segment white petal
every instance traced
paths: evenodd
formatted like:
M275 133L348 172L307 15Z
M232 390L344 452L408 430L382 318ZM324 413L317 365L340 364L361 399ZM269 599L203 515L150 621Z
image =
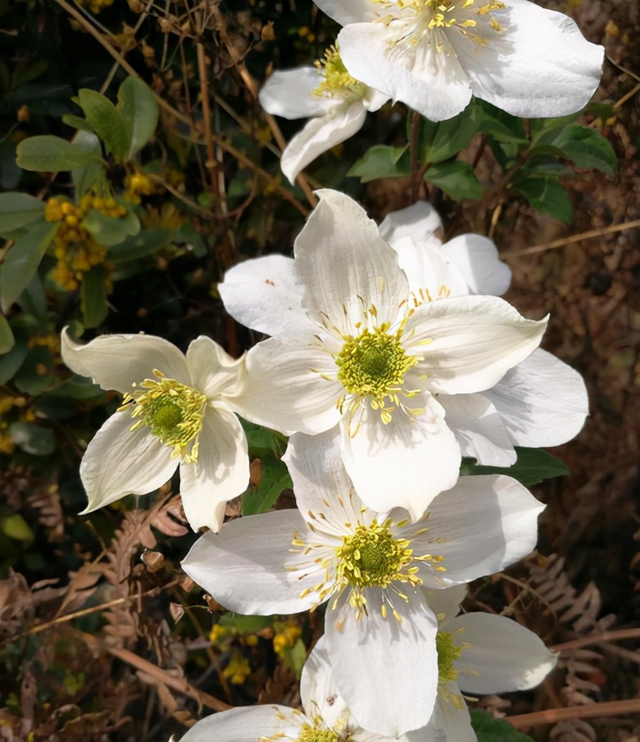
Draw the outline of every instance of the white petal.
M338 427L314 436L309 436L297 433L290 437L287 449L283 458L291 475L298 508L304 517L316 527L328 533L347 534L352 531L344 524L359 522L362 503L354 492L352 483L347 474L342 461L341 440L339 428ZM314 519L308 520L308 512L314 513Z
M297 710L278 705L259 705L250 707L240 707L211 715L199 721L182 736L180 742L256 742L264 737L270 738L276 737L284 742L294 742L300 736L302 724L311 722Z
M430 242L434 241L438 244L442 244L440 238L443 228L442 221L438 213L430 203L425 201L419 201L409 207L389 213L381 223L379 228L381 237L393 246L396 241L404 237L410 237L415 243Z
M588 397L584 382L579 373L546 351L539 349L507 373L499 383L485 394L493 403L500 414L514 445L530 447L555 446L568 441L581 431L588 411Z
M80 466L80 476L90 502L82 513L88 513L130 494L146 494L152 492L170 479L178 466L180 459L171 457L172 450L151 434L145 425L133 431L129 430L134 423L128 411L114 413L96 434L87 448Z
M233 409L248 420L284 433L303 432L312 435L334 427L342 417L336 406L343 389L341 382L328 381L319 375L325 372L335 372L335 365L329 355L299 344L286 344L275 338L257 344L247 354L248 379L244 392L233 400ZM332 364L333 368L327 366L327 362Z
M463 456L475 458L479 464L503 467L508 467L514 464L517 458L513 445L500 415L486 394L439 395L438 400L445 410L447 424L454 433L460 445Z
M385 512L397 507L406 508L414 520L420 517L436 495L440 492L451 487L457 481L461 459L459 447L454 436L445 423L440 405L431 398L424 414L416 419L410 418L401 410L395 410L390 423L386 425L382 423L379 412L367 407L363 416L363 421L355 435L350 436L346 424L342 423L342 443L344 464L359 496L373 511Z
M460 672L457 682L463 692L485 694L529 689L539 684L556 665L558 655L550 652L535 634L511 619L486 613L473 613L458 616L446 624L446 632L462 631L453 635L454 644L467 643L472 647L463 650L455 665Z
M368 614L356 620L354 611L345 601L349 599L344 592L337 609L327 611L325 621L325 636L337 687L358 723L364 728L389 737L397 737L413 729L424 727L431 716L435 702L438 677L436 644L437 622L420 592L411 593L409 604L398 598L393 604L403 620L399 623L390 612L385 620L381 613L383 590L371 588L366 591Z
M331 100L313 94L314 89L322 83L323 77L316 67L302 67L294 69L274 72L266 81L259 93L259 102L267 113L283 117L287 119L297 119L323 115L331 104Z
M245 491L249 483L249 461L246 437L238 418L221 403L207 408L203 421L203 428L199 437L199 450L197 463L180 465L181 495L185 514L191 526L195 530L205 526L216 532L220 529L224 516L226 502Z
M487 44L480 45L459 33L450 34L450 39L469 78L473 94L518 117L550 117L567 115L583 109L597 89L601 75L604 49L585 40L574 21L564 14L541 8L525 0L508 0L504 14L504 31L499 33L489 32Z
M442 247L448 257L452 259L461 272L470 291L475 294L502 295L508 290L511 282L511 270L499 257L498 251L492 240L477 234L466 234L455 237Z
M454 262L447 255L440 245L433 240L429 242L416 242L409 236L396 239L392 246L398 254L398 260L400 267L405 273L408 279L410 290L420 302L429 301L445 298L469 295L469 290L466 281Z
M135 335L103 335L86 344L77 343L71 339L66 329L61 333L61 354L66 365L77 374L91 378L105 390L116 390L122 393L131 392L133 383L138 384L146 379L154 379L153 370L157 369L166 376L186 385L190 383L185 357L173 344L159 337L141 334Z
M343 25L365 21L374 20L378 14L378 8L375 3L375 0L337 0L318 0L315 4L325 13L340 24Z
M438 618L441 624L446 621L458 615L460 607L467 594L467 584L461 584L445 589L437 589L423 588L424 593L429 607Z
M444 556L442 564L446 571L429 575L426 568L421 568L420 574L427 587L447 586L468 582L479 577L497 572L527 555L534 549L537 541L537 518L545 506L535 499L524 486L511 477L493 476L462 476L454 488L438 496L431 504L427 524L428 532L412 540L412 547L417 555L425 551Z
M396 253L379 236L377 225L367 217L362 207L347 195L327 189L316 192L320 200L294 244L296 274L299 282L305 285L304 303L314 318L320 323L326 318L344 335L352 335L356 322L368 320L364 314L372 305L377 309L376 324L395 321L398 314L398 305L408 297L408 287L405 275L398 266Z
M200 336L190 343L186 356L187 363L191 380L190 385L207 396L210 401L221 395L232 396L240 391L243 387L245 373L244 358L235 359L225 352L221 346L206 336Z
M387 25L383 23L354 23L343 28L337 37L342 59L349 73L355 78L391 97L395 101L399 100L432 121L439 121L451 118L461 112L471 100L471 89L466 75L444 34L438 33L437 44L428 35L413 46L411 42L412 24L398 21ZM442 44L442 50L437 49L438 44Z
M340 105L335 105L322 116L310 119L303 128L290 141L282 154L281 163L281 170L293 184L297 176L306 166L322 154L338 144L344 142L360 130L364 123L367 111L360 99L349 104L345 102Z
M496 297L484 296L466 296L424 304L418 307L407 323L404 337L415 333L410 343L415 353L425 357L420 366L427 374L427 384L430 391L454 394L483 391L495 385L507 371L530 355L539 344L549 320L534 321L525 319L508 303Z
M317 573L301 579L298 571L287 566L302 564L304 560L298 555L291 555L291 543L295 532L307 532L304 521L297 510L282 510L259 515L241 517L223 525L218 534L208 532L196 542L182 563L182 567L187 574L227 609L249 615L265 615L295 613L309 609L317 602L312 593L301 599L300 594L307 587L311 588L320 581Z
M227 312L240 323L254 330L290 341L302 337L309 337L313 332L313 327L302 304L303 288L295 283L293 259L279 255L269 255L240 263L226 272L223 282L217 285Z
M444 742L477 742L477 736L471 725L471 719L470 714L455 682L449 682L446 689L448 693L459 697L462 708L458 708L453 704L447 701L439 695L430 725L442 731Z
M303 667L300 682L300 695L303 709L310 718L320 717L325 725L330 728L338 726L343 729L350 720L350 712L342 698L338 693L330 662L328 644L326 636L322 636L317 642Z

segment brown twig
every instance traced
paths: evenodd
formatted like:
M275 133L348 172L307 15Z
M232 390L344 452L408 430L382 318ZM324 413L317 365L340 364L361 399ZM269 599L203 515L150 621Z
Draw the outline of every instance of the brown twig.
M612 631L608 631L579 638L560 644L549 647L553 652L561 652L575 649L592 644L620 641L627 639L636 639L640 638L640 628L633 628L631 629L624 629Z
M560 247L587 239L591 239L635 228L640 228L640 219L611 226L604 228L591 230L564 238L518 250L509 250L501 253L502 258L516 257L533 254Z
M515 728L519 729L571 720L613 716L640 712L640 698L624 700L589 704L585 705L544 710L516 716L507 717L507 719Z

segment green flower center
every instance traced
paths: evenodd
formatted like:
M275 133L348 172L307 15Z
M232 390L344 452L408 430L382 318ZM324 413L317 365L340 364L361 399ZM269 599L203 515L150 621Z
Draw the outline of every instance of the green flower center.
M158 370L153 370L155 379L145 379L134 392L125 396L120 410L129 410L136 421L132 427L132 431L144 425L165 445L173 449L172 457L181 456L185 463L194 463L198 456L198 437L202 429L202 424L207 398L204 394L173 379L167 378ZM189 451L186 447L193 441Z
M388 326L383 325L372 332L366 329L356 337L347 337L343 346L335 361L338 367L338 378L348 393L370 398L374 409L383 409L385 398L389 398L398 405L397 395L401 390L407 371L418 363L416 356L408 356L400 341L400 332L393 334L386 332Z
M325 51L324 58L315 62L315 65L325 79L314 89L313 94L320 97L364 97L366 86L349 75L340 56L337 46L333 46Z
M342 740L336 732L331 730L321 730L314 726L308 724L304 724L301 733L295 742L348 742L350 736Z
M460 657L463 647L454 645L452 639L454 635L450 632L446 632L438 631L436 637L436 644L438 659L439 684L445 684L457 680L458 672L454 666L454 662Z

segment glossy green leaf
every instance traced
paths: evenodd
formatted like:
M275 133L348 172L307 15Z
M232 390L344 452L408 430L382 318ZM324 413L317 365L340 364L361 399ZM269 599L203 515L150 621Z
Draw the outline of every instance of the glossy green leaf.
M480 120L483 116L482 111L473 101L463 112L452 118L441 122L432 122L426 119L421 119L420 124L418 150L421 164L442 162L456 156L460 151L468 146L473 138L478 132ZM411 128L411 116L408 120L408 128ZM411 130L407 136L411 137Z
M93 163L100 163L102 160L99 149L98 138L88 132L79 132L86 135L81 138L77 136L73 143L56 136L48 135L30 137L20 142L16 149L18 165L26 170L41 172L50 172L67 171Z
M91 270L84 274L80 292L84 326L88 329L96 327L106 318L108 313L107 296L107 289L106 285L107 273L104 265L96 265L91 268Z
M44 215L44 204L41 200L29 195L25 193L14 192L0 193L0 234L20 229L32 223Z
M483 196L482 188L469 164L458 161L450 161L433 165L426 171L425 180L430 184L439 187L452 199L458 201L465 199L472 200L482 200Z
M279 457L284 453L287 443L286 436L256 424L240 419L246 435L250 453L256 456L261 456L265 454L270 454Z
M109 249L109 259L118 265L152 255L156 251L167 247L176 242L180 241L180 233L176 230L172 230L159 227L152 227L138 231L135 235L129 236L118 244Z
M228 611L221 615L218 624L226 628L233 628L240 632L255 633L271 626L274 620L272 616L248 616L235 613Z
M26 521L19 513L13 514L0 519L0 531L6 536L19 541L32 541L34 538L34 533Z
M566 223L572 222L573 210L568 194L556 177L552 176L536 176L517 180L513 182L513 191L525 197L533 208Z
M43 257L48 246L53 239L58 228L58 224L51 224L42 219L31 225L29 229L19 236L6 255L4 261L0 267L0 304L2 311L6 313L32 279Z
M617 158L612 146L599 132L579 125L569 125L551 131L539 137L531 150L532 154L550 149L554 152L572 161L580 168L593 168L610 175L616 174L617 166Z
M361 159L356 162L348 172L347 176L358 176L363 183L379 178L402 177L410 174L410 165L408 149L408 145L403 147L392 147L384 145L375 145L369 149Z
M490 714L481 710L475 709L470 711L471 717L471 724L477 736L479 742L533 742L532 738L516 729L506 719L496 719Z
M78 94L77 101L84 113L87 121L95 133L105 145L107 152L112 153L117 163L126 160L129 149L130 141L129 129L122 113L108 98L98 92L88 89L81 89Z
M81 224L94 238L99 243L108 247L122 243L129 235L137 235L140 230L140 223L138 218L132 208L129 208L126 215L122 217L114 218L107 216L96 210L90 210L82 220Z
M55 373L53 360L51 352L47 347L37 346L29 350L21 367L14 379L14 383L19 390L34 397L55 387L58 383L58 379Z
M27 336L22 332L14 330L15 334L15 342L12 348L7 352L0 356L0 385L3 385L12 380L21 367L27 355L28 351Z
M292 488L291 479L285 464L276 457L268 454L261 457L260 461L262 472L260 483L256 490L250 489L243 495L242 506L242 515L249 515L266 512L271 509L284 489Z
M83 131L91 132L93 131L87 120L75 115L71 114L65 114L62 118L63 123L76 129Z
M94 188L105 179L105 174L103 166L97 163L93 163L80 168L74 168L71 172L71 174L75 190L75 196L78 201L81 197Z
M511 144L526 145L529 143L521 120L484 101L477 101L483 114L479 122L479 128L482 133L491 137L498 142Z
M513 466L506 468L477 465L473 464L473 459L464 459L461 469L461 475L503 474L513 477L526 486L531 486L539 483L547 479L569 474L569 469L561 460L541 449L516 447L517 461Z
M55 438L52 430L32 423L15 422L9 428L9 433L14 443L27 453L38 456L45 456L51 454L55 449Z
M136 77L129 77L122 84L118 92L118 109L121 113L126 124L129 143L126 158L130 159L150 140L154 133L158 122L159 111L154 94L148 86Z
M4 314L0 314L0 356L9 353L15 345L15 338L10 325Z

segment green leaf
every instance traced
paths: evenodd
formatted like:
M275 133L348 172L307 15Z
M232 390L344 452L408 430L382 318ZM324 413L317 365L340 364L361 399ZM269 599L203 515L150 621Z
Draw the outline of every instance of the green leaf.
M136 234L128 237L118 244L109 248L109 259L114 261L117 265L149 256L158 250L166 248L172 244L181 241L180 234L177 230L172 230L160 227L151 227L140 231Z
M14 379L14 383L19 390L35 397L56 386L58 380L54 370L54 366L51 352L47 347L37 346L29 350L21 367Z
M594 130L578 125L569 125L549 132L538 138L531 150L532 155L549 147L558 154L572 161L580 168L593 168L601 171L609 175L615 174L617 167L617 158L612 146L601 134Z
M81 226L88 230L97 242L108 247L122 243L128 236L137 234L140 230L140 223L138 218L132 208L129 208L125 216L115 218L107 216L96 210L90 210L81 222Z
M481 710L475 709L470 711L471 717L471 724L477 736L479 742L533 742L532 738L520 732L516 729L505 719L494 719L491 714Z
M77 136L73 143L56 136L48 135L31 137L20 142L16 149L17 157L17 164L25 170L40 172L48 172L67 171L93 163L102 163L99 146L99 142L96 136L87 132L79 132L86 135L83 139Z
M10 324L4 315L0 313L0 355L9 353L15 345L15 339Z
M284 462L272 455L266 455L260 458L262 473L259 486L255 491L250 489L243 495L242 510L242 515L249 515L266 512L273 506L284 489L292 488L292 482Z
M542 449L516 447L517 461L513 466L506 468L477 465L474 464L472 459L464 459L461 469L461 475L504 474L516 479L526 486L531 486L550 478L568 475L569 470L565 463Z
M130 136L129 127L121 111L105 96L95 91L88 89L81 89L78 94L78 103L82 109L89 124L95 133L103 142L108 152L112 153L117 163L126 160L130 144Z
M71 114L66 114L62 116L62 121L69 126L82 131L91 132L93 131L87 120L75 115Z
M251 616L238 614L231 612L226 612L220 616L218 624L226 628L233 628L240 632L257 633L273 624L273 616Z
M521 120L484 101L478 101L478 104L481 108L483 115L479 123L479 128L482 133L491 137L498 142L510 144L528 145L528 140Z
M14 443L27 453L38 456L45 456L51 454L55 449L56 444L54 435L51 429L41 427L32 423L14 422L9 429L9 433Z
M15 343L11 349L3 355L0 356L0 385L3 385L10 381L20 369L27 355L28 351L27 337L25 333L17 331L15 335Z
M552 176L536 177L513 181L513 191L525 197L533 208L566 223L572 222L573 214L573 209L566 191L556 177Z
M9 192L0 194L0 234L13 231L24 227L39 219L44 214L44 204L41 200L29 195L25 193L13 192Z
M103 395L103 391L97 384L93 383L91 379L74 375L62 383L55 391L55 396L82 400L95 398Z
M465 199L474 200L483 200L483 190L474 173L472 168L469 164L458 161L450 161L433 165L428 169L424 177L427 182L440 188L452 199L458 201Z
M102 165L97 163L93 163L80 168L75 168L70 172L75 190L75 197L78 200L89 191L99 184L104 178L104 169Z
M529 123L532 136L532 146L536 145L539 138L548 132L553 130L562 128L575 122L582 113L577 111L576 113L561 117L542 119L531 119Z
M363 184L374 179L392 177L402 177L410 174L410 164L408 150L408 145L401 147L392 147L384 145L375 145L368 150L363 157L354 164L348 172L347 176L359 176Z
M30 527L20 514L13 514L0 519L0 531L6 536L19 541L32 541L34 538L34 534Z
M281 434L256 424L241 419L241 423L247 438L250 453L256 456L261 456L265 454L269 454L274 455L279 458L283 454L287 444L287 438Z
M19 236L8 252L0 268L0 305L5 314L30 282L36 271L48 246L54 237L58 228L58 224L51 224L42 219L33 224L28 230Z
M441 122L432 122L423 118L420 123L419 141L418 148L421 163L438 163L452 158L469 145L473 138L478 132L480 120L483 116L482 109L472 102L463 112L452 118ZM411 127L411 116L409 118L407 127Z
M106 317L108 313L107 294L107 288L106 284L107 274L105 267L102 265L95 265L88 272L84 273L80 292L81 298L81 306L83 314L83 321L85 328L90 329L98 326Z
M129 77L121 85L118 92L118 110L122 113L127 129L129 144L126 159L131 159L152 137L157 127L159 112L155 96L149 87L136 77Z

